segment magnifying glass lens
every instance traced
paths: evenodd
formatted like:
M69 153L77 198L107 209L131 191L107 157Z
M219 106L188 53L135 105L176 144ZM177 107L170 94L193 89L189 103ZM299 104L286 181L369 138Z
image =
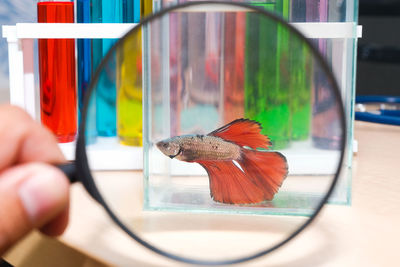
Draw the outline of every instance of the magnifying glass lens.
M84 137L86 154L93 181L105 203L126 227L126 231L136 233L139 239L169 253L201 260L218 260L244 257L268 250L290 238L293 233L302 228L321 207L337 178L344 149L344 117L339 92L331 72L309 40L284 21L260 10L238 4L197 3L173 8L150 18L131 31L112 48L96 72L84 113L85 123L81 133Z

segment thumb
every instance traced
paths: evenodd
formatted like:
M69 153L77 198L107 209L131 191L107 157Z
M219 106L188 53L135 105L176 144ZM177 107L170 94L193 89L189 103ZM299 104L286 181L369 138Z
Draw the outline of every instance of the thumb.
M68 193L69 184L65 176L59 170L52 166L40 163L30 163L10 168L0 174L0 255L15 242L34 228L42 228L51 225L52 221L56 221L65 228L66 222L60 222L60 217L68 218L65 216L60 216L68 207L69 198Z

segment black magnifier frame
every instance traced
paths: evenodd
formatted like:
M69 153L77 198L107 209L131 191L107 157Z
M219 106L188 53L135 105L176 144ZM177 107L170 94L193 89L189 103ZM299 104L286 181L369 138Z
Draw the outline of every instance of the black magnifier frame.
M103 207L114 222L117 225L127 234L136 241L145 247L158 254L180 262L199 265L224 265L241 263L252 260L265 255L281 247L295 237L313 221L329 198L333 191L341 170L344 157L346 141L346 129L345 114L342 100L338 85L331 70L319 52L310 41L303 36L298 30L276 15L265 10L245 3L217 1L195 1L193 2L188 2L163 9L158 12L144 18L140 22L123 37L116 42L101 62L95 73L85 96L83 109L76 149L76 161L60 167L69 178L71 182L81 182L90 195ZM228 5L242 8L262 14L276 22L285 25L293 35L294 34L308 45L318 64L325 72L334 92L334 95L339 103L340 123L342 130L341 134L340 157L334 178L326 194L307 221L285 239L273 246L247 256L223 260L203 260L187 257L177 255L161 249L142 239L133 231L128 228L114 213L104 200L97 187L90 171L86 152L85 131L85 123L87 119L88 109L90 97L95 88L102 70L119 45L133 33L138 31L142 26L166 14L187 7L202 5Z

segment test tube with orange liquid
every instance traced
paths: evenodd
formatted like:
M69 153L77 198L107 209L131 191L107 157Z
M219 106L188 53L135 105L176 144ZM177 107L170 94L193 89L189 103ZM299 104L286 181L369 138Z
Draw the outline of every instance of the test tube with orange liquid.
M75 61L75 39L39 39L38 45L39 49L39 65L40 87L40 100L41 118L42 124L48 127L55 135L60 143L73 142L77 132L77 103ZM38 23L74 23L74 1L40 1L37 3Z

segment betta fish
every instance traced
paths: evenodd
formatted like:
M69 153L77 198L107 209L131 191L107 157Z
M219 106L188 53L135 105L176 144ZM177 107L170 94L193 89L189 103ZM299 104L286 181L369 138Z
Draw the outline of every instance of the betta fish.
M256 149L261 148L267 149L272 145L268 137L260 133L262 127L258 122L247 119L237 119L222 127L206 135L185 135L173 137L156 143L161 152L172 159L177 159L182 161L199 163L207 172L209 177L209 182L212 199L217 202L233 204L252 204L270 200L274 197L288 173L288 167L286 159L281 153L273 151L261 151Z

